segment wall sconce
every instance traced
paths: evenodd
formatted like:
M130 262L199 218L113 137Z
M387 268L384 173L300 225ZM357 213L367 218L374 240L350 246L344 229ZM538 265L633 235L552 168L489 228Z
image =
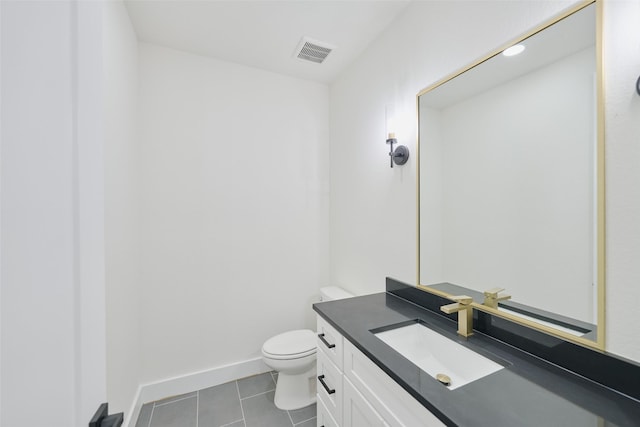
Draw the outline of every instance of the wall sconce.
M388 138L385 142L390 145L390 150L389 154L390 158L390 166L392 169L394 163L398 165L404 165L408 161L409 155L409 151L407 147L403 145L398 145L394 151L393 145L397 143L397 139L395 137L395 133L388 133Z
M389 153L390 159L390 167L393 168L394 163L398 165L404 165L407 161L409 157L409 151L407 147L402 145L397 146L394 151L394 144L397 144L397 140L395 136L395 132L396 128L395 123L395 109L393 105L387 105L385 108L386 131L388 136L386 143L390 145L390 149Z

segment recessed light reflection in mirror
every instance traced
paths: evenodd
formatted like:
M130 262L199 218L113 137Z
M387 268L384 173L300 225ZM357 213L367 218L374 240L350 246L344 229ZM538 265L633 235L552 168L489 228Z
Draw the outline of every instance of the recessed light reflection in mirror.
M503 55L508 57L517 55L521 53L525 50L525 46L521 44L517 44L506 49L502 52Z

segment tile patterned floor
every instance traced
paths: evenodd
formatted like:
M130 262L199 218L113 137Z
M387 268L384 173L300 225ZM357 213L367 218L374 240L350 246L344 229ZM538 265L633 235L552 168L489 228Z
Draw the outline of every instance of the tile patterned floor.
M271 372L241 379L209 388L145 404L141 411L135 427L297 427L316 427L316 404L298 410L286 411L276 408L273 402L277 373Z

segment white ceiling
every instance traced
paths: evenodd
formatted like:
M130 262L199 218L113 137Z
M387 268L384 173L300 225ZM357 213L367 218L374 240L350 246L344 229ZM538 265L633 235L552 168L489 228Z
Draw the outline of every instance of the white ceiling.
M241 0L126 0L125 3L139 40L219 59L314 81L329 83L363 51L393 20L408 4L410 0L344 0L340 1L318 0L275 1L271 0L248 1ZM303 35L332 45L336 47L322 64L299 60L293 56Z

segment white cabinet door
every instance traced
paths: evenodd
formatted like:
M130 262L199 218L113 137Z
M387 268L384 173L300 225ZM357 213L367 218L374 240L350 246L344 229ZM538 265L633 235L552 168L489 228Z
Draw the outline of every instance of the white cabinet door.
M343 427L383 427L388 426L381 417L370 404L356 389L346 377L343 381L343 392L344 396L343 409Z
M321 399L317 399L317 427L341 427L335 420Z

